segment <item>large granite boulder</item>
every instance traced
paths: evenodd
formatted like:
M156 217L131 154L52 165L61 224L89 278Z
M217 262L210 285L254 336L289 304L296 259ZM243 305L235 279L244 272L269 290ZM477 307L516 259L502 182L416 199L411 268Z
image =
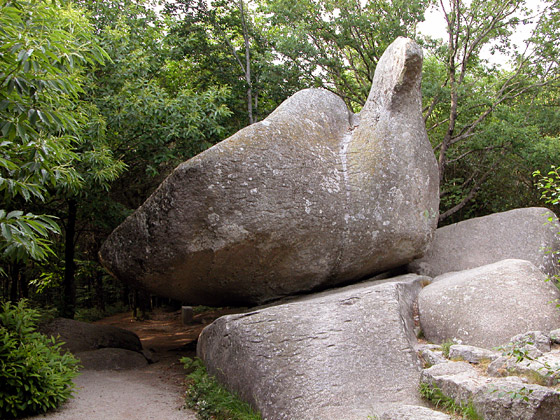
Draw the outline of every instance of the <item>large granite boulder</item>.
M496 263L464 271L451 273L436 277L432 283L424 288L419 296L418 304L421 328L426 338L430 341L439 343L451 340L461 343L489 349L506 343L512 336L534 330L548 332L560 327L560 311L556 306L555 300L560 298L560 292L531 262L520 260L505 260Z
M530 261L543 272L549 276L560 274L559 258L560 246L560 224L553 212L545 208L522 208L463 221L437 229L433 241L424 257L409 264L408 271L433 277L453 271L459 271L486 265L506 259L521 259Z
M199 339L197 353L203 360L210 373L258 410L266 420L314 420L318 419L361 420L382 412L394 405L419 404L418 386L421 368L415 349L413 310L415 300L426 278L414 275L409 275L382 282L368 282L299 299L295 301L242 314L224 316L203 330Z
M341 98L325 90L310 89L299 92L287 100L265 120L250 126L179 166L141 207L113 232L101 249L100 256L105 267L118 278L141 286L156 294L192 303L215 304L261 303L295 293L326 288L337 284L348 283L409 262L422 255L433 236L437 221L439 199L437 165L422 119L420 90L422 59L422 49L410 40L400 37L387 50L378 64L370 95L361 114L355 115L349 111Z

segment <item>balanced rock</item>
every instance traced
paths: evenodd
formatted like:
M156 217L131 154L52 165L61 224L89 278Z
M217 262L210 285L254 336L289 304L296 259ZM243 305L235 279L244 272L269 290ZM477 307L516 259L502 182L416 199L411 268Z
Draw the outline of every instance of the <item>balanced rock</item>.
M384 282L368 282L314 295L287 303L245 313L221 317L203 330L198 341L197 355L204 361L209 373L258 410L266 420L314 420L318 419L361 420L380 412L388 405L419 404L420 398L417 391L421 368L415 349L416 339L414 334L413 305L425 278L413 274Z
M418 303L420 323L425 337L430 341L440 343L450 340L460 343L490 349L508 342L512 336L533 330L548 332L560 327L560 312L556 306L555 300L560 298L560 292L531 262L520 260L505 260L496 263L468 270L446 274L438 277L420 293Z
M372 274L405 264L422 255L432 238L437 222L439 200L437 164L426 133L421 111L421 83L422 49L410 40L400 37L387 50L379 62L367 102L359 116L350 112L341 98L325 90L310 89L299 92L287 100L263 121L252 125L177 167L149 199L111 234L99 253L103 264L117 278L140 285L158 295L167 296L193 304L260 303L296 293L324 288L365 278Z
M437 229L432 243L424 256L408 265L408 271L433 277L449 272L465 270L497 262L506 259L521 259L530 261L545 274L552 276L560 273L560 267L558 263L558 255L560 251L560 224L553 212L545 208L523 208L467 220Z

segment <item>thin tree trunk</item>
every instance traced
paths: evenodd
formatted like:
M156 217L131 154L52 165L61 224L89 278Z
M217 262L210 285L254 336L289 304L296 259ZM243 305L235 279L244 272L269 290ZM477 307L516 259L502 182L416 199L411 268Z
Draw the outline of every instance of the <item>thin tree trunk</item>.
M20 264L17 262L15 262L11 265L10 270L10 277L11 281L10 292L10 299L12 302L16 302L19 300L18 297L18 289L20 270Z
M243 34L245 49L245 77L247 85L247 108L248 112L249 124L254 124L253 109L253 102L252 83L251 74L250 51L249 36L248 32L247 23L245 17L244 0L239 0L239 7L241 18Z
M63 283L63 309L62 314L64 317L73 319L75 314L75 303L76 299L75 280L75 239L77 212L77 202L74 198L68 200L68 218L66 226L65 239L65 267Z
M29 289L27 281L25 274L25 270L21 270L21 267L20 269L18 278L20 298L27 299L29 296Z
M106 311L105 310L105 303L103 285L103 272L99 271L98 271L96 275L95 282L95 293L96 307L102 312Z

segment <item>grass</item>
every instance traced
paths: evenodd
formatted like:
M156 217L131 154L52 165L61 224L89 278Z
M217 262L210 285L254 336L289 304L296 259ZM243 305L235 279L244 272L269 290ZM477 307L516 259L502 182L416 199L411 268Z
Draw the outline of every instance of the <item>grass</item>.
M449 357L450 347L455 344L453 341L445 341L447 342L443 342L441 345L442 352L445 357L449 359Z
M419 391L422 396L433 404L437 408L445 411L450 414L463 416L461 417L471 420L484 420L476 411L472 403L465 404L457 403L451 398L444 394L442 390L436 386L434 386L421 382Z
M180 360L190 372L187 376L188 384L188 389L186 393L186 406L197 412L197 417L201 420L262 420L261 416L253 410L249 404L240 400L237 396L228 391L216 381L216 379L208 374L205 367L200 359L191 359L186 357Z

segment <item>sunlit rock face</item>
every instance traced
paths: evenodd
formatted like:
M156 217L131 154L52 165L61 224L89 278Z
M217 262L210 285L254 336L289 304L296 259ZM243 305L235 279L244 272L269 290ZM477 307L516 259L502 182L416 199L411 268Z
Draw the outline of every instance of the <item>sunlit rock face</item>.
M399 38L387 50L379 62L369 97L361 113L356 115L349 111L341 98L326 90L309 89L298 92L283 103L267 118L240 131L231 137L177 167L144 204L111 234L101 250L101 259L106 268L118 278L141 286L156 294L195 304L258 304L285 296L351 282L409 262L423 254L436 228L439 201L437 166L422 120L420 91L422 58L421 48L409 39Z

